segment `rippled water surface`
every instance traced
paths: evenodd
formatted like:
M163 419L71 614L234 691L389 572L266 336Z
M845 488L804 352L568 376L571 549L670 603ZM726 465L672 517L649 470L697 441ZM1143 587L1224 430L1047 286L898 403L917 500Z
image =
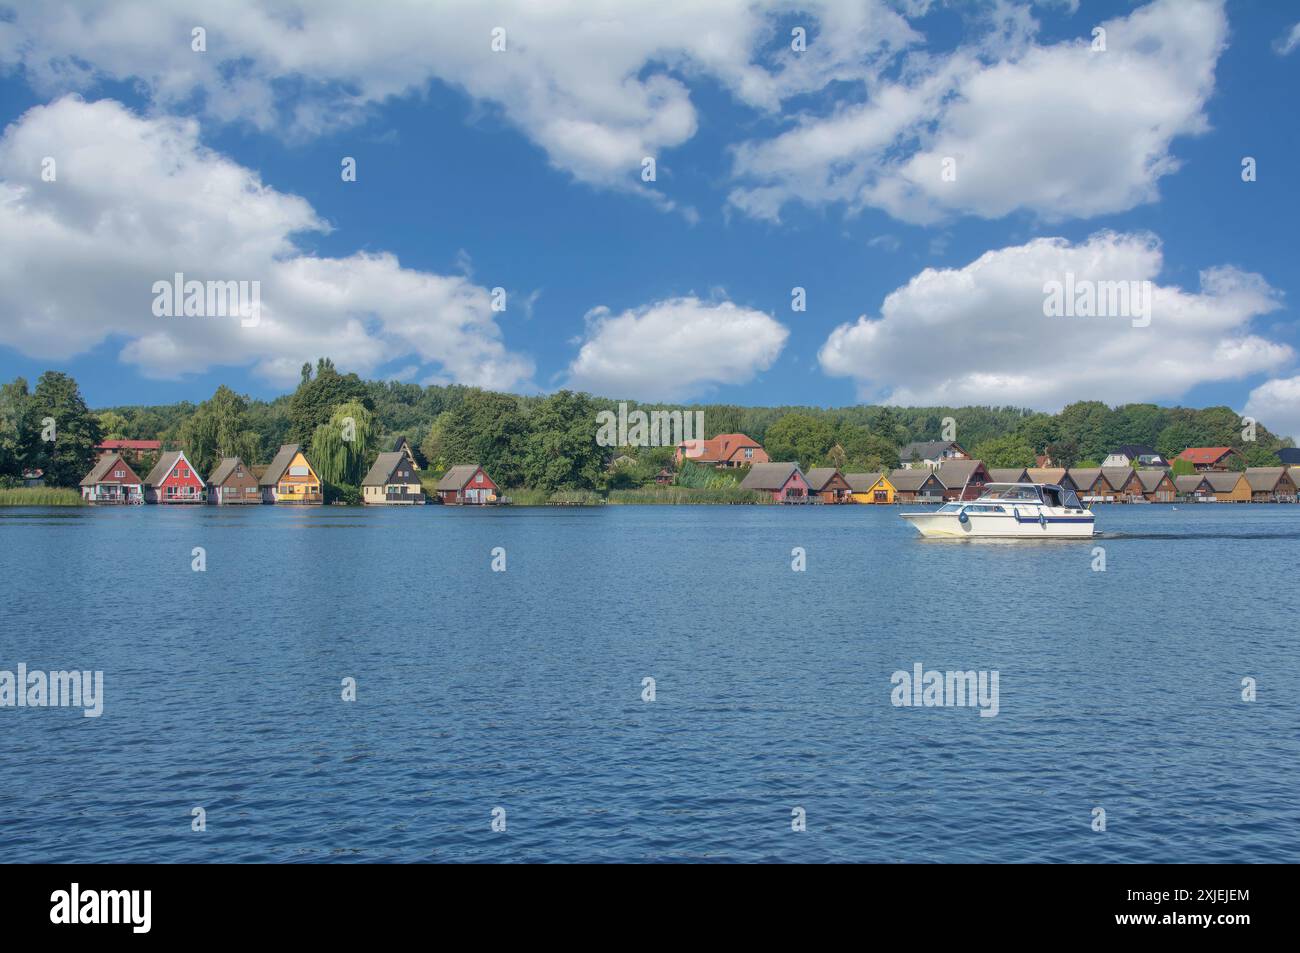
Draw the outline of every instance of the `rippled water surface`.
M68 709L0 707L0 861L162 861L484 860L1300 861L1300 597L1300 506L1099 506L1099 540L1030 544L920 541L892 507L609 507L598 509L129 508L0 510L1 668L103 670L106 710L98 720ZM981 718L976 708L904 708L891 705L891 674L920 662L928 669L997 670L1000 713ZM491 572L492 548L506 548L507 572ZM1258 701L1242 701L1242 678L1258 679ZM356 703L340 700L343 678L357 679ZM791 831L792 808L806 809L807 832ZM193 547L206 549L207 571L191 571ZM192 808L205 808L207 831L191 831ZM791 571L792 548L806 550L807 571ZM643 678L656 679L656 701L641 700ZM507 830L490 830L495 807L505 808ZM1095 546L1105 548L1106 572L1093 572ZM1106 810L1106 831L1091 829L1095 807Z

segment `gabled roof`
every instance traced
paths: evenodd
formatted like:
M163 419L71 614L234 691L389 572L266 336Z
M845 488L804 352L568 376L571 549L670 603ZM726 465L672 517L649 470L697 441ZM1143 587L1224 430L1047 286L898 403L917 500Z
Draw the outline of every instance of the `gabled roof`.
M1183 459L1195 464L1213 464L1228 454L1236 452L1230 447L1198 447L1194 448L1187 448L1178 455L1177 459Z
M1102 476L1102 468L1068 468L1067 473L1069 478L1078 490L1084 490L1092 488Z
M288 469L294 458L300 451L302 445L296 444L286 444L281 446L279 450L263 472L259 480L260 486L274 486L278 484L280 479Z
M445 473L436 486L436 491L459 491L465 487L480 468L479 464L453 466Z
M1206 480L1206 474L1194 474L1182 475L1174 477L1174 483L1179 493L1193 493L1203 485L1209 486Z
M1152 492L1156 491L1167 476L1167 471L1163 469L1142 469L1136 471L1139 480L1145 492Z
M928 481L933 480L938 487L943 487L943 482L931 471L927 468L920 469L899 469L892 471L889 475L889 480L895 487L897 491L906 492L917 492Z
M811 468L804 476L813 492L822 492L840 471L833 467Z
M1123 489L1129 482L1136 471L1129 467L1103 467L1101 470L1103 475L1112 488L1118 491Z
M1041 484L1049 484L1060 485L1066 477L1068 470L1063 467L1036 468L1027 468L1030 482Z
M741 482L741 488L751 490L779 490L787 483L793 473L798 473L802 476L797 463L791 462L758 463L752 466L749 472Z
M1251 489L1256 492L1265 492L1275 490L1279 481L1286 472L1286 467L1248 467L1244 472Z
M390 452L401 452L408 456L414 469L419 470L420 468L415 456L413 448L409 440L404 436L398 436L395 440Z
M857 473L845 474L845 480L849 484L851 491L857 493L868 492L879 482L884 478L885 482L892 484L882 472L872 472L870 473Z
M233 473L236 467L244 465L242 459L238 456L222 458L208 478L209 485L219 486L225 482ZM252 474L245 465L244 470Z
M741 432L718 435L704 441L694 440L684 442L678 445L684 452L687 458L695 462L712 462L729 460L739 450L746 448L762 449L761 444ZM692 454L691 450L697 447L701 448L699 454Z
M403 451L381 452L362 481L361 486L382 486L389 482L389 478L401 463L407 460L407 454ZM410 483L419 482L412 476Z
M196 478L202 483L202 479L194 469L182 451L171 451L162 454L143 482L147 485L157 487L163 482L180 460L184 459Z
M966 450L954 441L914 441L901 448L899 452L900 463L906 464L912 462L914 457L924 460L936 461L942 459L943 451L953 448L965 454Z
M1246 478L1243 473L1235 471L1220 471L1216 472L1209 472L1202 474L1215 492L1224 493L1233 491L1241 480Z
M934 472L947 489L960 489L970 481L983 466L982 461L967 459L947 460L941 463Z
M109 471L119 464L127 470L133 478L135 482L139 482L139 478L121 456L115 452L102 454L92 469L80 482L80 486L92 486L102 481Z
M1027 468L1022 467L1020 468L998 468L989 470L990 481L996 483L1012 483L1029 482L1028 477Z
M161 450L161 441L155 440L112 439L104 440L95 447L100 450L135 450L144 451Z

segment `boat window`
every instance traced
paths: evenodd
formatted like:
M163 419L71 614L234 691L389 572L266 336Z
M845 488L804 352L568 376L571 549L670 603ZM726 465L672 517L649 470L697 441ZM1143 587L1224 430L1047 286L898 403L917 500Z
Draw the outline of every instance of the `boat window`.
M1060 492L1057 488L1051 487L1045 487L1044 492L1047 504L1050 506L1057 507L1061 507Z
M962 509L962 505L957 503L949 503L942 506L937 512L942 513L954 513L959 511Z
M1035 487L1011 485L1003 485L994 487L985 491L982 497L983 499L1019 502L1038 502L1040 498Z
M1082 505L1075 491L1067 489L1064 492L1064 506L1068 508L1081 509Z

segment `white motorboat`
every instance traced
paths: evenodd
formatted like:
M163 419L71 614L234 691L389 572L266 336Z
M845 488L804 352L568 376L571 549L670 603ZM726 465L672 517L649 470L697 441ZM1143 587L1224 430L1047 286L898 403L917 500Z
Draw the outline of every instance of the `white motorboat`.
M1029 539L1058 538L1091 538L1094 531L1094 514L1082 505L1074 490L1051 484L1016 483L986 484L978 500L946 502L935 511L899 514L926 537L955 538L1006 538Z

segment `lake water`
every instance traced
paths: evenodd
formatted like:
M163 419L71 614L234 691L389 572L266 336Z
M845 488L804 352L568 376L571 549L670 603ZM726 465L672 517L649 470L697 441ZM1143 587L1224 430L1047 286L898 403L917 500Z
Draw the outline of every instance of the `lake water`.
M104 715L86 719L78 709L0 707L0 861L648 861L1300 861L1300 628L1297 624L1300 505L1098 506L1097 541L1006 543L921 541L891 507L629 507L532 509L176 508L0 509L0 569L6 613L0 635L0 670L103 670ZM977 707L895 707L891 673L924 668L998 672L998 715L982 718ZM1244 677L1257 678L1258 700L1242 701ZM793 547L806 550L806 572L791 571ZM492 572L493 548L505 548L506 572ZM206 572L192 571L193 547L206 550ZM341 700L343 678L356 679L356 701ZM206 831L191 831L193 808L206 811ZM807 831L792 831L793 809L805 810ZM506 830L491 830L494 808L505 809ZM1095 546L1105 548L1106 571L1093 571ZM655 701L642 701L644 678L655 678ZM1093 831L1095 808L1105 810L1105 831Z

